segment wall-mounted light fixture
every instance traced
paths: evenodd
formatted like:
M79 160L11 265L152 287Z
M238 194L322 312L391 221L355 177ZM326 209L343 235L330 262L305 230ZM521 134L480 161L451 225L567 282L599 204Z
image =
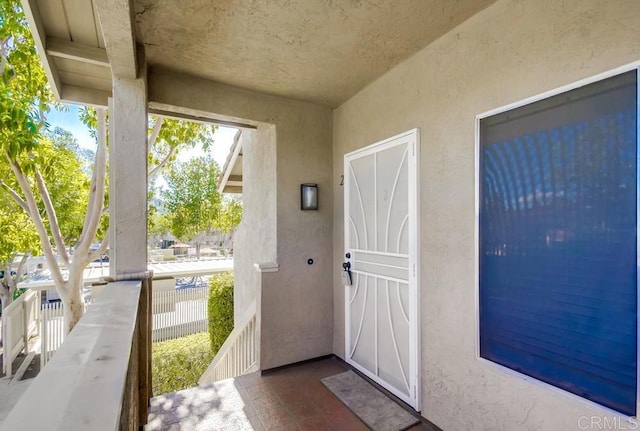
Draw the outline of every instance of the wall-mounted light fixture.
M305 183L307 184L301 184L301 210L318 210L318 184Z

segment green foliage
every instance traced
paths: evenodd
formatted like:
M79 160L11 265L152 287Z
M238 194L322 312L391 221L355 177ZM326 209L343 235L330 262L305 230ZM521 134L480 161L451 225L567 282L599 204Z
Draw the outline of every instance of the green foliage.
M238 198L225 196L223 200L221 213L216 228L223 232L230 232L239 225L242 217L242 203Z
M50 137L41 137L37 152L29 155L21 155L16 158L26 173L32 174L37 169L41 172L46 183L57 215L61 231L66 240L75 240L79 236L82 226L84 213L86 209L89 190L89 178L83 169L73 150L75 141L69 143L66 134L59 133ZM7 193L7 189L3 187L0 191L0 223L3 233L0 237L0 262L12 260L17 252L26 252L39 255L41 249L35 227L28 216ZM0 158L0 183L15 190L20 190L5 158ZM40 202L40 213L45 217L44 208ZM31 177L30 182L35 185L35 180ZM38 195L34 186L33 193Z
M151 237L158 236L162 236L169 233L170 231L169 219L166 215L161 213L155 205L150 203L148 207L148 236Z
M156 141L150 149L150 155L149 166L152 168L156 166L169 156L169 161L172 163L175 156L180 149L187 148L194 148L199 145L203 151L207 152L213 143L213 136L215 129L214 125L206 123L199 123L168 118L164 118L161 128ZM149 134L157 121L159 121L158 117L150 116L149 121Z
M32 223L25 212L14 203L7 195L0 191L0 226L2 226L2 231L0 235L0 270L4 270L8 264L12 262L19 252L28 252L34 254L38 254L39 250L39 238Z
M182 163L176 163L169 171L166 177L168 188L162 192L162 198L165 210L168 215L172 234L183 241L191 241L201 234L209 231L216 227L220 217L221 209L221 196L217 190L217 181L219 174L219 169L215 161L208 157L198 157Z
M152 378L153 394L157 395L174 392L183 389L196 386L199 379L209 365L214 356L211 352L207 333L204 332L176 339L152 343Z
M63 133L53 134L52 139L42 139L37 155L38 169L42 174L48 189L57 217L60 229L66 243L72 243L78 239L82 231L85 216L89 199L90 179L75 151L78 147L77 143L74 138L68 136L68 131Z
M37 54L34 42L28 27L27 22L18 0L0 0L0 153L2 157L15 158L20 154L34 150L38 144L39 127L44 124L43 115L48 109L52 96L44 71Z
M210 288L208 300L208 317L209 333L211 345L211 351L216 354L233 329L234 313L233 287L234 287L233 275L232 271L213 275L210 280Z
M36 197L40 195L35 186L35 171L40 172L47 186L63 237L67 241L77 240L81 232L88 201L90 179L72 148L67 147L67 142L58 135L53 135L55 141L48 137L40 138L37 152L27 155L20 155L14 160L19 164L33 186L32 191ZM0 157L0 181L15 190L19 190L18 186L7 161ZM23 216L17 214L23 210L14 205L12 212L16 217L17 222ZM0 190L1 197L0 206L5 199L9 203L9 197L5 190ZM39 202L39 212L46 221L46 216L42 202ZM17 250L26 251L31 248L25 248ZM30 225L28 229L36 229ZM27 233L26 228L23 233Z
M13 300L14 300L18 299L21 295L27 291L27 289L21 288L17 289L16 290L13 294Z
M80 146L77 140L73 134L67 130L57 126L52 129L48 129L44 132L45 136L60 146L72 151L82 166L83 170L90 176L95 158L95 152L89 149Z

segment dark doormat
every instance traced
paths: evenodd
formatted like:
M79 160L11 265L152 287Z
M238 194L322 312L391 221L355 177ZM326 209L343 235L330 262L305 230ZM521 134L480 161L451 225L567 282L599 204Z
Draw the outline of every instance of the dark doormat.
M418 419L405 410L353 371L342 373L321 379L322 383L332 392L355 414L368 426L375 431L399 431L404 430L420 422Z

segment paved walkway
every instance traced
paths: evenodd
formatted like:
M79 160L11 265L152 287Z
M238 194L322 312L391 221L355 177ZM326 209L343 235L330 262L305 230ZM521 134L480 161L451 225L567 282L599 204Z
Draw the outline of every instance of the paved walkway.
M369 429L353 413L320 382L322 378L349 370L348 366L336 359L331 358L286 368L265 374L255 373L152 398L150 407L149 422L145 431L205 431L214 430L237 431L290 430L365 431ZM413 426L409 431L432 431L437 429L424 424Z

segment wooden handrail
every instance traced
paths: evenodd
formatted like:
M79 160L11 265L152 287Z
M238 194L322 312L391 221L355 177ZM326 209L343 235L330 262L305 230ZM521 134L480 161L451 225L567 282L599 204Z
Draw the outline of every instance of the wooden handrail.
M42 429L66 431L85 430L105 431L122 430L137 430L146 423L148 401L151 395L151 324L150 301L151 279L132 281L122 281L109 284L74 328L56 354L33 382L2 424L1 430L13 431Z

